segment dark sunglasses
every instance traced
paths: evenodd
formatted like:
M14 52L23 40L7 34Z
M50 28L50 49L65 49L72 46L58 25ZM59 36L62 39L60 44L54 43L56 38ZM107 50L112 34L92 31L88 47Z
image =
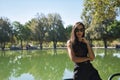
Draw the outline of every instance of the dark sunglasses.
M80 32L78 31L83 32L86 30L82 28L81 29L77 29L76 27L75 32Z

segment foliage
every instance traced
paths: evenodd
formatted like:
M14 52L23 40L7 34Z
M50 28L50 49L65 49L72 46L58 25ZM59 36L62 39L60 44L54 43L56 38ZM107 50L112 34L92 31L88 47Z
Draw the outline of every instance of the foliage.
M83 16L82 17L83 20L86 25L87 29L88 27L87 31L90 35L92 39L99 39L104 36L101 34L107 34L107 31L106 31L109 24L114 21L117 15L118 13L119 15L119 11L118 10L120 6L118 6L118 2L119 4L120 2L119 0L113 0L115 1L111 0L93 0L95 1L91 0L86 0L84 4Z
M19 42L20 39L21 43L21 48L23 46L22 41L25 41L30 39L30 34L31 36L30 32L31 32L29 28L28 27L23 25L17 21L14 21L12 25L13 27L13 38L15 36ZM29 36L28 37L28 35L29 35Z
M109 34L110 34L109 31L111 27L109 25L115 20L117 15L120 13L119 8L120 10L120 6L117 4L120 4L120 1L118 0L113 0L115 1L111 0L85 0L83 13L81 18L82 18L84 23L85 23L87 29L86 31L88 39L101 40L103 40L106 48L107 46L107 40L112 39Z
M72 25L69 25L66 27L66 31L67 39L69 39L72 31L72 27L74 27Z
M10 41L11 33L11 26L9 20L10 19L4 18L1 17L0 20L0 41L2 49L4 49L5 45L5 43Z
M65 33L64 35L65 30L62 22L61 16L59 14L55 13L56 14L48 14L48 18L49 30L49 37L50 41L54 41L52 42L57 41L64 41L65 39ZM51 37L51 35L52 35L52 36Z
M119 36L120 30L120 21L115 21L109 26L111 27L109 31L112 38L113 39L115 39L120 38L120 34Z
M3 43L1 42L6 42L10 40L9 38L11 37L9 37L11 30L10 23L8 19L6 18L0 18L0 42Z

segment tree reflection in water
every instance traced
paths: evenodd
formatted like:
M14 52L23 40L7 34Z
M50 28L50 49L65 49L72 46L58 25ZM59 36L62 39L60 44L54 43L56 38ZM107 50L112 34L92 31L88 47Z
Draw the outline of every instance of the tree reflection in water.
M15 78L13 79L19 78L19 80L23 80L21 77L25 79L25 77L31 77L32 80L59 80L63 79L63 76L66 75L65 77L69 76L65 74L68 74L64 72L66 71L67 68L68 72L70 71L73 71L74 64L73 63L69 58L67 52L67 50L63 49L57 49L57 56L55 53L53 56L53 50L30 50L24 51L26 50L20 51L5 51L4 54L1 50L0 53L0 76L1 80L9 80ZM120 67L120 57L118 57L120 53L120 50L112 49L107 49L105 52L105 49L94 49L94 51L96 55L96 59L92 62L93 64L99 72L103 80L108 80L108 77L112 74L118 72L120 72L119 65ZM71 78L71 76L73 75L69 74Z
M28 73L23 73L25 74L22 74L18 77L12 76L12 74L9 78L9 80L35 80L33 76L32 75Z

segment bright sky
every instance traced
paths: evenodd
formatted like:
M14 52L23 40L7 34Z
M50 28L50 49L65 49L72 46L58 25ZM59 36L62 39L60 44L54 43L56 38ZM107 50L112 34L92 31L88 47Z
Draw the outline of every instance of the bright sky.
M38 12L40 14L42 13L46 15L49 13L57 13L61 15L59 16L61 16L64 23L64 25L65 27L70 24L74 24L77 21L81 21L80 17L82 13L83 5L83 1L85 0L0 0L0 17L6 17L10 19L12 21L10 22L17 21L18 21L23 24L28 21L35 17L35 16ZM120 16L118 19L120 20Z
M10 19L12 21L10 22L17 21L18 21L23 24L29 20L31 20L31 18L34 18L37 13L42 13L46 15L49 13L57 13L61 15L59 16L61 16L65 26L70 25L68 24L73 24L77 21L81 21L80 17L82 13L83 5L83 0L0 0L0 17L6 17Z

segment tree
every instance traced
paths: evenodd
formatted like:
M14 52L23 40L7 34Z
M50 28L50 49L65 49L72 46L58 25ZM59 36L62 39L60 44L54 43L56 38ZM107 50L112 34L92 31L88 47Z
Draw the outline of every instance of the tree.
M112 38L111 37L111 41L115 39L116 39L120 38L120 34L119 36L120 32L120 21L114 21L110 26L110 28L109 33Z
M101 38L104 42L105 48L107 48L107 42L109 35L108 37L109 32L108 34L109 31L108 30L109 26L111 23L112 22L116 19L116 17L119 13L120 1L118 0L113 0L115 1L111 0L86 0L84 4L85 5L84 10L82 16L82 18L87 27L87 34L89 34L89 38L92 39L101 40Z
M26 23L25 22L25 26L27 26L30 30L30 40L35 41L37 41L37 35L34 33L36 33L35 29L37 25L36 20L37 19L33 18L31 20Z
M23 43L22 42L29 39L30 35L30 29L26 26L25 26L20 23L21 22L15 21L13 23L14 30L14 34L19 41L20 39L20 45L22 50L23 48ZM28 37L28 35L29 35L29 36Z
M70 39L70 37L73 25L72 27L72 25L68 25L66 28L66 33L67 39Z
M66 33L64 26L62 22L62 20L58 20L57 26L58 26L57 30L58 40L60 42L66 42L67 37L66 36L65 31Z
M45 34L47 30L47 19L44 14L41 13L40 16L38 12L35 19L36 21L35 33L37 36L37 40L38 40L40 45L40 49L44 48L42 46L42 44L45 39Z
M49 30L48 34L49 32L49 40L52 41L53 41L53 46L55 50L56 48L57 42L60 41L64 41L65 37L65 31L62 21L61 16L59 14L55 13L56 14L48 14L48 19L47 17L48 20Z
M2 18L1 16L0 21L0 42L2 50L4 50L5 47L5 43L10 41L10 37L11 29L10 23L8 18Z

